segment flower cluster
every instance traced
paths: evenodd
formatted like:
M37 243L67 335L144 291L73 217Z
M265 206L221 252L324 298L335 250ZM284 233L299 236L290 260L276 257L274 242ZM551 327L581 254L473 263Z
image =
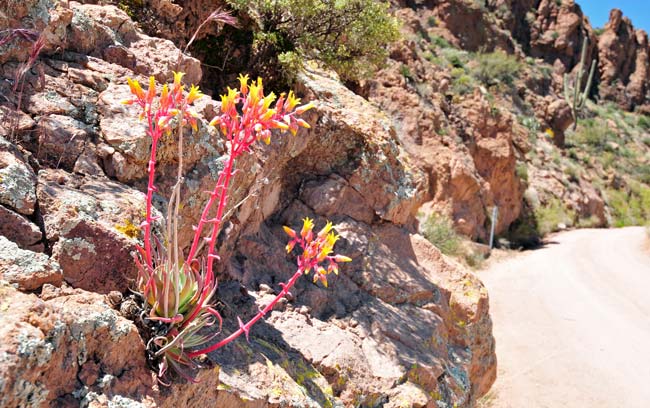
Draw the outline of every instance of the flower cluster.
M271 129L289 130L294 136L297 132L299 127L309 128L308 122L296 117L315 106L311 103L296 107L301 102L290 90L287 97L283 92L275 103L275 107L271 109L271 105L276 99L276 95L272 92L265 97L261 77L256 81L249 82L248 75L239 75L240 87L239 91L229 87L226 94L221 96L221 114L209 123L214 126L218 125L223 134L233 132L243 145L249 146L256 140L263 140L266 144L270 144ZM241 102L242 115L238 114L237 107Z
M152 75L149 79L149 86L147 92L143 90L139 82L130 78L126 79L133 97L121 102L128 105L136 104L140 106L142 110L140 115L140 119L148 118L151 122L153 132L150 132L150 136L154 137L154 133L170 133L170 121L182 112L182 125L190 124L196 132L197 126L197 121L198 115L189 107L193 102L204 96L197 86L192 85L189 92L185 93L182 81L184 73L178 72L173 73L174 78L171 88L165 83L158 98L155 78Z
M320 281L326 287L328 286L327 275L333 272L338 276L338 263L352 261L349 257L341 255L331 255L335 244L339 237L332 229L332 223L328 222L315 236L313 232L313 220L307 217L303 221L303 226L299 234L291 228L284 226L284 230L291 238L285 249L290 253L297 244L302 248L303 252L297 259L298 267L304 274L308 274L312 270L314 271L313 282ZM328 262L327 269L322 265L326 260Z

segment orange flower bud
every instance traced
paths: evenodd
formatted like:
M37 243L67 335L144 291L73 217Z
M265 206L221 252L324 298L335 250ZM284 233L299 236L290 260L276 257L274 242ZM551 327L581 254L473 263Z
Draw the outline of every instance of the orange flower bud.
M148 91L146 97L146 103L151 104L156 94L156 84L154 76L150 76L149 79L149 86Z
M301 114L315 107L315 105L313 102L309 102L309 103L300 106L296 108L295 112L297 113L295 114Z
M141 100L144 101L145 97L144 91L142 89L138 81L136 80L132 80L131 78L127 78L127 82L130 88L131 93Z
M296 122L297 125L304 128L311 128L309 124L305 121L302 119L297 119Z

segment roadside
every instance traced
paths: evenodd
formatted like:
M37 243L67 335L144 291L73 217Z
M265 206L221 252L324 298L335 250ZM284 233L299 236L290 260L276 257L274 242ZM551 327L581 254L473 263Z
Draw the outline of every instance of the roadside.
M650 253L646 252L648 238L643 227L610 230L578 230L561 233L550 237L545 247L492 263L479 274L489 291L498 363L498 378L493 388L483 400L483 406L497 408L576 407L647 407L650 400L650 319Z

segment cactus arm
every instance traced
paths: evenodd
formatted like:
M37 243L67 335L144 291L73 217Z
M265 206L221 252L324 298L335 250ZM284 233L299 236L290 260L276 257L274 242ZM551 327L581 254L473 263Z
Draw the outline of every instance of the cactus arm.
M571 105L571 100L572 100L571 96L571 92L569 82L569 75L565 73L563 77L564 93L564 97L567 104Z
M595 61L592 61L592 62L589 74L587 81L586 86L581 96L581 104L582 108L585 105L588 98L588 95L591 88L593 78L595 71Z
M577 129L578 112L583 109L586 104L595 72L596 65L594 60L592 60L585 87L581 90L582 84L586 71L588 39L586 36L583 41L580 61L577 67L575 80L573 84L573 89L570 88L570 83L569 74L564 74L563 89L564 87L564 97L567 103L571 108L574 121L573 129Z

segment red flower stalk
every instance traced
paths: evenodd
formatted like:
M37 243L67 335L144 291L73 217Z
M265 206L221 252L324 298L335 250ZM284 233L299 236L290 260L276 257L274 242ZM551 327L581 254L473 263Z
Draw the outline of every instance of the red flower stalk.
M193 358L224 346L243 333L248 337L250 327L272 309L279 299L285 296L301 275L314 271L314 282L319 280L327 287L326 275L332 272L338 273L338 262L348 262L349 258L339 255L331 255L337 237L330 222L316 235L312 232L313 221L306 217L300 236L286 226L285 230L292 238L287 247L289 253L297 244L304 250L298 258L298 269L275 299L246 324L240 323L240 329L226 338L210 346L204 346L220 332L204 335L200 329L221 322L221 317L211 306L210 302L217 289L217 282L213 269L213 261L219 258L215 251L216 241L227 206L228 193L236 159L242 154L250 151L252 144L259 140L270 143L273 128L288 131L295 135L299 127L309 128L308 124L297 116L314 107L312 103L298 106L300 100L291 92L276 99L275 94L264 95L262 80L249 81L248 76L239 76L239 90L229 88L222 97L221 112L209 125L217 126L228 141L228 157L194 230L195 234L186 258L180 258L176 231L182 170L182 130L188 122L196 130L197 118L190 105L203 94L193 85L187 93L181 83L183 73L174 73L174 83L170 86L164 84L158 97L155 79L151 78L146 93L137 81L128 80L133 98L123 103L141 106L141 118L146 119L148 126L147 132L152 141L147 192L145 220L141 225L144 231L144 247L139 249L141 259L136 259L140 271L139 288L143 295L150 320L158 320L170 325L165 335L150 339L158 348L156 355L163 357L159 373L162 378L170 366L190 381L194 378L183 369L196 367ZM152 225L155 220L152 213L157 145L163 134L171 133L171 125L174 118L178 120L179 142L179 169L177 183L170 198L167 220L167 237L152 237ZM199 257L201 242L207 242L207 247ZM211 210L216 203L215 215L210 218ZM328 261L327 269L321 265Z

